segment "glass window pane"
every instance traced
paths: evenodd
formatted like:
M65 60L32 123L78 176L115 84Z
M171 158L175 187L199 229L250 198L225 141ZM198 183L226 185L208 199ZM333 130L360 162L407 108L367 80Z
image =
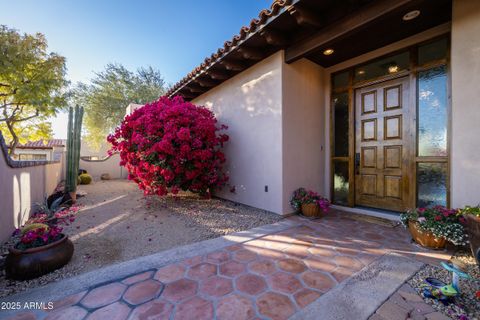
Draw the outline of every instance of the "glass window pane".
M419 141L418 152L419 156L447 156L447 86L446 67L442 66L425 71L419 73L418 78L418 137Z
M429 207L437 205L446 206L447 204L447 163L419 163L417 169L417 207Z
M344 157L348 156L348 130L349 126L348 117L348 94L346 91L345 93L335 94L333 96L334 127L334 153L333 153L335 157Z
M431 43L429 43L419 47L418 52L418 60L419 66L429 62L446 58L448 45L446 40L448 39L444 38Z
M335 203L344 205L348 205L349 184L348 177L348 162L343 162L336 161L334 164L334 181L333 202Z
M387 75L392 74L408 69L409 63L409 51L379 60L364 66L356 67L354 77L354 82L357 82L371 79Z
M334 75L333 78L333 87L335 88L339 88L348 86L349 82L349 72L347 71Z

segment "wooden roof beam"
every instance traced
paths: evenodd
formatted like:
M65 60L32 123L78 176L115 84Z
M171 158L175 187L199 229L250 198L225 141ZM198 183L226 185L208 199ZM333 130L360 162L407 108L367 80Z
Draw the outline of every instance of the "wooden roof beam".
M350 14L336 22L329 25L321 29L316 33L310 37L290 47L285 50L285 60L287 63L291 63L320 49L328 43L342 38L352 33L357 29L365 26L384 15L395 11L404 6L414 2L416 0L385 0L381 1L376 1Z
M229 73L225 72L217 71L207 71L207 75L211 76L209 77L215 80L224 80L229 78L230 77Z
M194 84L189 84L191 85L187 85L186 88L188 90L192 93L201 93L205 92L205 88L198 86Z
M244 59L255 60L260 60L263 58L263 54L262 51L259 50L254 48L244 47L239 47L238 50Z
M202 87L208 88L213 87L218 83L215 81L203 78L204 79L196 79L195 81Z
M197 94L193 94L187 91L182 91L184 92L179 92L178 95L180 95L185 99L191 99L197 97L195 96L199 96Z
M278 31L276 30L263 30L259 33L265 39L268 44L276 46L281 46L285 45L289 42L288 41L287 37Z
M220 62L220 63L225 66L226 69L232 71L241 71L245 69L245 65L238 61L228 60L230 61L224 60Z
M321 26L322 24L319 17L317 16L309 10L305 8L303 8L297 5L298 6L291 6L288 10L290 14L294 17L298 25L317 28Z

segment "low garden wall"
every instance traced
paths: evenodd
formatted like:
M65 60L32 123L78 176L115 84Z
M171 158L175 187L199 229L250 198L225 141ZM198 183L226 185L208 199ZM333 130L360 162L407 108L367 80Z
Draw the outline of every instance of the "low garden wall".
M79 168L85 170L96 180L98 180L102 174L109 174L112 179L123 179L127 178L128 173L126 169L119 165L120 161L120 157L119 154L114 154L103 159L97 160L89 160L82 157L81 156L80 161Z
M55 189L59 182L64 179L63 160L54 162L50 161L13 161L8 154L8 150L1 132L0 133L0 228L0 241L6 241L14 229L22 225L27 220L31 213L32 206L36 203L42 202L45 196L51 194Z

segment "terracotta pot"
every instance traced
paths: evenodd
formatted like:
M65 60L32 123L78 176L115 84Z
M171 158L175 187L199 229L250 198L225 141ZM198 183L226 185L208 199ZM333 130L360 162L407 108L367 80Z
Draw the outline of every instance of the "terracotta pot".
M76 199L77 197L76 192L69 192L70 200L71 200L71 204L75 204L76 203Z
M309 217L320 217L322 212L319 206L313 203L308 203L310 204L302 204L301 206L301 210L303 215Z
M53 271L63 266L69 262L72 257L74 250L73 244L66 235L62 235L62 238L54 242L47 245L22 251L11 247L5 262L5 268L7 277L19 280L23 280L32 279Z
M428 231L424 231L419 228L419 223L415 222L409 221L409 229L411 234L414 241L423 246L428 248L437 249L441 249L445 248L446 240L443 238L439 238L435 237L432 233Z
M466 228L469 238L470 245L472 252L472 253L476 260L478 266L480 267L480 217L475 217L477 216L466 214L468 215L464 215L464 216L466 220Z

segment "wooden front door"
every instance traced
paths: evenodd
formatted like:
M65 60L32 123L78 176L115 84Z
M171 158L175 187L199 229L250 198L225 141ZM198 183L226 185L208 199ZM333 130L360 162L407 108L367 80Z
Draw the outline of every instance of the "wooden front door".
M413 181L412 167L414 151L412 110L409 86L409 78L405 77L357 89L355 95L355 201L356 205L396 211L401 211L405 210L413 205L411 185Z

